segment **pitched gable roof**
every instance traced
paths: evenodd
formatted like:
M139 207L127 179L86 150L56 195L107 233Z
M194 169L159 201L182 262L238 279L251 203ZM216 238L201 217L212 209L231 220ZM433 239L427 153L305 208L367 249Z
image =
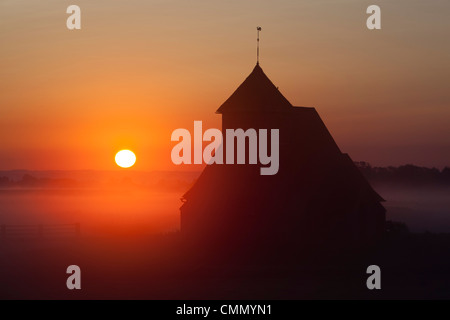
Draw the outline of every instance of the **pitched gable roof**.
M248 111L253 112L282 111L292 107L291 103L283 96L277 88L266 75L258 64L257 64L251 73L229 98L224 102L216 112L217 113L222 114L225 112L244 112Z

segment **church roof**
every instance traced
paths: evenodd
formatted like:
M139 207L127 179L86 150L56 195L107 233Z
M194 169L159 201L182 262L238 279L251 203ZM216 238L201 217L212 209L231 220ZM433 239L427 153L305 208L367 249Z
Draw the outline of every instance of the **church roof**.
M292 107L291 103L282 95L278 89L265 74L259 64L256 65L251 73L229 98L224 102L216 112L217 113L222 114L225 112L244 112L248 111L255 112L274 111L276 112L285 110Z

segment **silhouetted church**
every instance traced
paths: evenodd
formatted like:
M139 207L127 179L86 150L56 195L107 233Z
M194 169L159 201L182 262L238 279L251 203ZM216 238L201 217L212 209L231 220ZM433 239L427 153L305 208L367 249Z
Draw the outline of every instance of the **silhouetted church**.
M193 186L183 196L181 209L181 232L188 238L196 239L209 244L217 243L232 247L245 246L259 247L263 245L280 246L317 243L364 243L376 239L383 231L385 219L385 208L379 203L384 200L374 191L347 154L342 153L314 108L293 106L280 92L257 64L249 76L220 107L216 112L222 115L222 132L229 128L280 129L279 172L272 176L259 175L261 165L213 164L207 166Z

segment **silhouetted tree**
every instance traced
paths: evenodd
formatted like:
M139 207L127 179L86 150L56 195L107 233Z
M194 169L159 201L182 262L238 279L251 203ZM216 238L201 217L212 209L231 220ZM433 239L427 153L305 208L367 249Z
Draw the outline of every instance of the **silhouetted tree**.
M397 167L390 166L388 167L373 167L367 162L362 161L360 162L355 162L355 164L367 179L374 181L378 181L394 183L399 183L413 185L450 185L450 167L445 167L441 172L436 168L421 167L410 164Z

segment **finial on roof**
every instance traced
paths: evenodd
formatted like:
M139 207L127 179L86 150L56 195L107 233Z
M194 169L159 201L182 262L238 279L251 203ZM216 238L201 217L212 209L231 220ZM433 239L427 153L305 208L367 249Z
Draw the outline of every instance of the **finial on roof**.
M262 29L259 25L257 28L257 65L259 65L259 33Z

